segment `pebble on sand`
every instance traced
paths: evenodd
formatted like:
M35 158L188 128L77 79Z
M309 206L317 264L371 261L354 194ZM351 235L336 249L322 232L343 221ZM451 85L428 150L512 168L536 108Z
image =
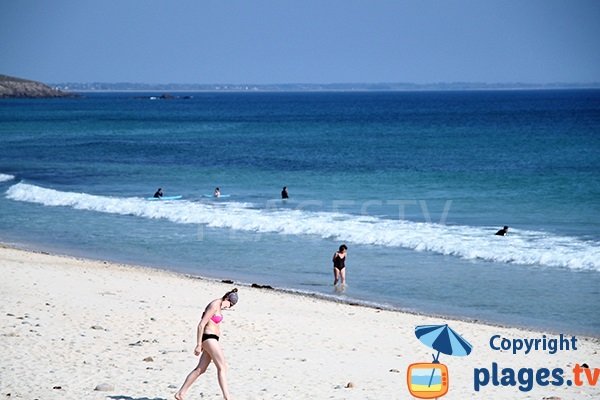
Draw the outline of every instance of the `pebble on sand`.
M106 383L101 383L95 387L94 391L112 391L114 390L114 386L110 384Z

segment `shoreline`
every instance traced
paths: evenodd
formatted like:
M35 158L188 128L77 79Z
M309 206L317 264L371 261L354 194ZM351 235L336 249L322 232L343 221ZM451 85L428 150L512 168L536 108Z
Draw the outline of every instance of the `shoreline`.
M0 293L5 301L0 307L0 342L6 350L0 354L0 394L20 399L41 398L48 399L171 398L198 359L192 355L198 319L205 305L231 288L232 284L208 280L167 270L20 250L1 244L0 249L0 270L9 278L0 282ZM415 339L415 326L448 323L474 347L469 357L440 356L453 378L447 398L541 399L553 395L563 399L592 399L599 393L595 387L543 386L535 385L526 394L515 387L487 385L474 392L473 372L497 364L504 368L562 368L568 375L575 364L585 362L594 369L600 348L600 339L577 336L578 351L560 351L554 354L539 350L526 355L490 349L490 340L495 336L512 340L558 338L544 332L486 325L479 322L457 321L348 304L275 290L260 289L239 285L240 303L226 312L221 341L229 366L230 389L236 399L352 399L411 398L406 389L406 370L411 363L431 361L432 350ZM191 389L188 398L206 397L221 398L213 365ZM105 393L93 389L104 382L113 388Z
M45 255L61 257L87 262L108 263L141 270L142 272L147 269L151 271L171 273L186 279L191 279L214 283L234 284L246 288L269 290L279 293L306 298L314 298L329 302L342 304L354 307L364 307L370 309L387 311L427 318L437 318L452 321L479 324L497 328L518 329L531 332L544 332L557 335L565 332L559 329L534 326L522 324L503 323L448 314L425 312L374 301L357 299L345 299L332 294L327 294L283 287L274 286L257 282L248 282L227 278L212 277L178 271L159 266L147 265L140 263L130 263L113 260L72 255L71 254L37 249L29 244L17 245L0 242L0 249L5 248ZM581 337L600 340L600 335L595 335L588 333L582 333L568 332Z
M149 265L141 263L131 263L114 260L90 257L83 255L76 255L48 250L42 250L31 244L8 244L0 241L0 249L11 249L43 255L62 257L87 262L108 263L129 268L138 269L142 271L149 270L159 272L164 272L177 275L183 278L204 281L214 283L234 284L241 287L263 289L285 294L307 298L315 298L329 302L343 304L354 307L363 307L376 310L382 310L427 318L437 318L452 321L479 324L497 328L518 329L531 332L544 332L557 335L565 332L561 329L506 322L507 323L496 322L484 319L474 318L456 315L421 311L374 301L349 298L345 299L335 295L284 287L275 286L258 282L248 282L227 278L206 276L179 271L156 265ZM570 334L591 339L600 339L600 335L595 335L588 332L568 332Z

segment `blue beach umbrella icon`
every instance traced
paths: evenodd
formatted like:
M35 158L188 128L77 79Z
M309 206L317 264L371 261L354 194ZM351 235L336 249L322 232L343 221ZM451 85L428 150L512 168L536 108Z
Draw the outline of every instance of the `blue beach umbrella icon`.
M434 362L438 362L439 354L441 353L454 356L464 356L469 355L472 349L472 345L463 338L446 324L442 325L422 325L415 328L416 337L423 343L429 347L439 352L434 357Z
M472 349L472 345L463 338L446 324L442 325L422 325L415 328L416 337L423 343L429 347L437 351L437 355L433 355L433 363L440 363L438 361L440 353L455 356L464 356L469 355ZM430 386L433 378L433 377L433 371L429 383Z

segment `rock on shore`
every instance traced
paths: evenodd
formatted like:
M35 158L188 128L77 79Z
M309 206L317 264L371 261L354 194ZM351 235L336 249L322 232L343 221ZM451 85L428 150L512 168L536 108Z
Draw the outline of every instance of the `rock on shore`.
M72 96L72 94L55 89L43 83L4 75L0 75L0 98L38 98L61 97L65 97Z

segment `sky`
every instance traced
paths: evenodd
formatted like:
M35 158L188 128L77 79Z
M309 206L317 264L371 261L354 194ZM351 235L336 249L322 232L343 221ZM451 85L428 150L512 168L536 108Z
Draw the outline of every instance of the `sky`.
M355 83L408 83L425 84L445 82L510 83L600 83L600 0L159 0L0 0L0 73L50 83L82 82L185 83L210 84Z

